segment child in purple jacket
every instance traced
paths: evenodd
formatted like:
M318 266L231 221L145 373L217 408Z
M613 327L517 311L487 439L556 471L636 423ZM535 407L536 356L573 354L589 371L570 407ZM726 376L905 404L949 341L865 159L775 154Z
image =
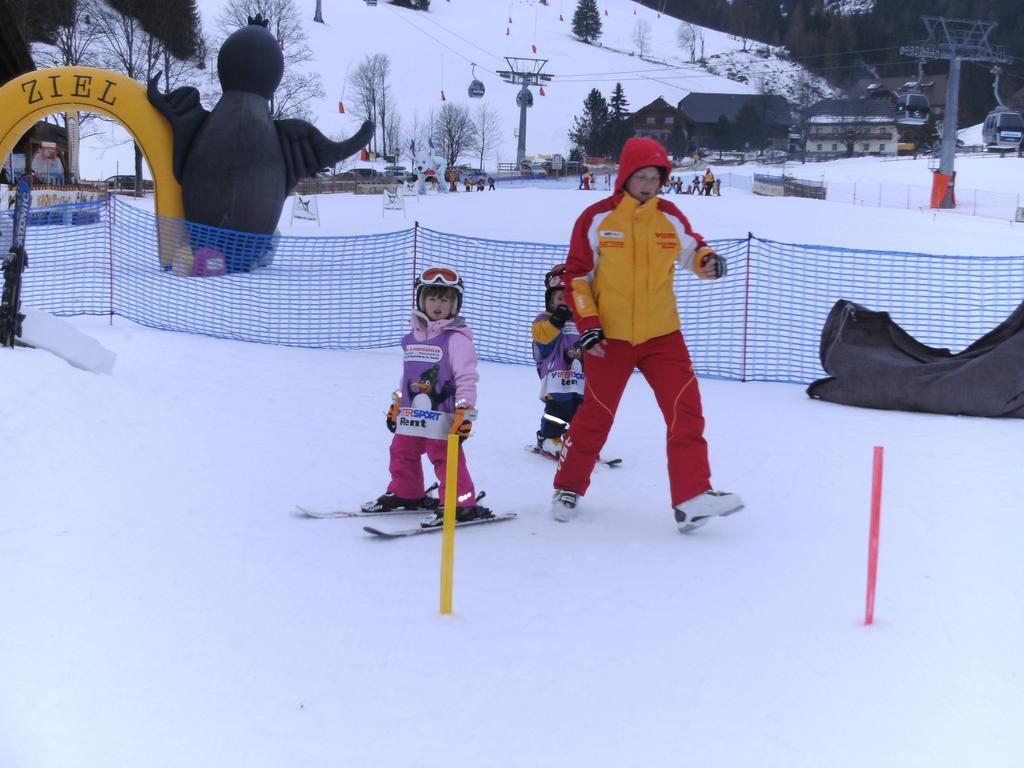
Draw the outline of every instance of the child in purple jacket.
M540 398L545 406L537 437L537 451L554 458L561 452L563 435L583 399L584 379L580 350L578 344L579 334L573 321L571 309L564 302L564 283L565 263L554 266L545 276L545 299L546 311L538 315L532 324L533 353L541 383Z
M426 268L415 281L416 307L410 319L412 331L403 338L404 366L399 390L395 392L386 422L389 430L395 434L390 447L390 483L386 493L362 507L364 511L384 512L406 509L432 509L436 514L421 523L425 528L443 524L443 512L437 500L426 495L421 457L425 452L433 465L438 481L441 501L445 498L447 439L449 434L459 435L461 443L469 435L476 412L477 357L470 328L458 313L462 306L464 282L454 268L440 266ZM492 517L492 512L476 503L476 492L460 445L458 456L456 519L461 522Z

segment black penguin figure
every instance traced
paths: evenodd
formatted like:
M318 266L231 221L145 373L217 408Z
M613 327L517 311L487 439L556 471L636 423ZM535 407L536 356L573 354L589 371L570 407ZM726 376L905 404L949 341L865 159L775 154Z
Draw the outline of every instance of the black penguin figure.
M298 181L355 153L370 141L374 128L368 120L352 138L335 143L309 123L294 119L273 121L268 105L282 77L284 65L280 46L266 27L267 22L258 15L228 37L218 53L218 73L224 95L210 113L200 104L199 93L194 87L179 88L163 95L156 86L159 75L148 83L148 99L168 119L173 131L173 171L181 186L186 220L212 226L261 235L274 234L286 198L295 188Z

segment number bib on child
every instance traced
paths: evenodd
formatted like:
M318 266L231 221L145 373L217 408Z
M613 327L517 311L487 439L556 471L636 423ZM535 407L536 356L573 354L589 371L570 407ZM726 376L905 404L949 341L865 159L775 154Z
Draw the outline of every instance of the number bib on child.
M454 414L433 410L410 407L400 407L398 415L396 432L398 434L442 440L447 439L454 421Z
M556 369L549 372L544 383L544 394L577 394L582 395L584 391L584 373L580 370L565 369L561 370Z
M451 333L443 333L428 341L417 341L412 333L403 338L404 362L403 388L396 430L398 434L442 440L446 439L454 422L454 396L456 389L448 351Z

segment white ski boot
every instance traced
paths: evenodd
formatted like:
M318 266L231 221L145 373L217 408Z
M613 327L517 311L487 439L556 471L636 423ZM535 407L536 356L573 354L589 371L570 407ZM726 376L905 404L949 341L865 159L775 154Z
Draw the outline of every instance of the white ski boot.
M556 459L559 457L562 448L563 442L561 438L545 438L538 441L538 447L540 452L546 455Z
M709 490L687 501L680 503L673 508L678 526L681 533L688 533L705 524L709 518L717 516L727 516L735 513L745 508L742 500L737 494L720 491Z
M560 490L555 490L552 500L551 508L554 519L560 522L566 522L570 520L578 513L576 508L579 500L579 494L568 490Z

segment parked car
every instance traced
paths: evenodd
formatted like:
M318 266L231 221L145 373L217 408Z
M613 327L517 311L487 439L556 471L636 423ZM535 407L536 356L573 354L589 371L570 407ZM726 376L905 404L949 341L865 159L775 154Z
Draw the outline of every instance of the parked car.
M133 175L123 175L108 176L104 181L110 190L121 191L135 191L136 187L136 177ZM143 190L151 192L154 188L154 184L152 180L148 179L143 179Z
M354 168L333 176L334 179L362 182L384 181L384 175L375 169L371 168Z
M385 166L384 171L385 175L390 178L403 183L414 179L414 175L402 166Z

